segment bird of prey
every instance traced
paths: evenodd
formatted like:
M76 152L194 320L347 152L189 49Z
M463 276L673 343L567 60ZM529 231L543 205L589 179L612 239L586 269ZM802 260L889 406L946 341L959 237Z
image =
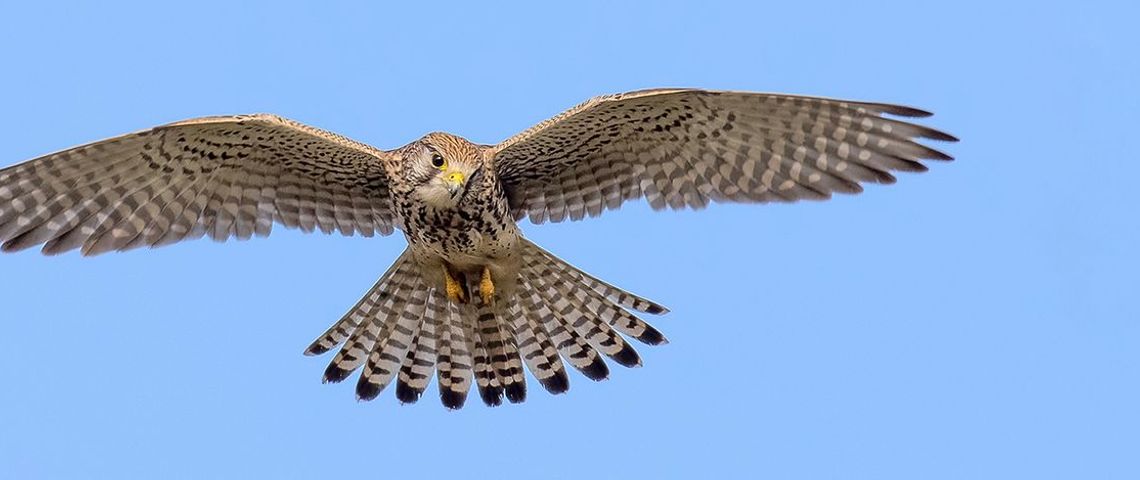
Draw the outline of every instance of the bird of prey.
M569 389L565 362L595 381L609 376L602 354L628 368L642 363L624 335L651 345L666 343L665 336L634 313L663 314L666 308L587 274L522 237L517 223L525 217L537 224L595 217L630 200L645 199L653 209L701 209L714 202L762 203L828 199L833 192L858 193L863 182L893 183L895 171L925 172L922 160L952 160L919 140L956 141L948 134L898 119L931 115L905 106L782 94L658 88L593 98L495 145L476 144L453 134L434 132L395 150L382 150L327 131L269 114L204 117L173 123L57 152L0 170L0 241L5 252L41 245L47 255L78 249L85 255L163 245L205 236L217 241L268 235L275 223L289 228L368 237L402 231L409 245L364 297L304 351L308 355L322 354L342 344L323 375L326 382L339 382L363 366L356 388L358 399L371 400L394 381L399 402L417 402L435 374L443 406L461 408L473 382L486 405L525 400L524 364L545 389L556 395Z

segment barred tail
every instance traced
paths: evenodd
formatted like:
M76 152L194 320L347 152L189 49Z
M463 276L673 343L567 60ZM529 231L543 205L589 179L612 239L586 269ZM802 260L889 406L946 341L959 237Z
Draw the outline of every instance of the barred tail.
M661 314L667 312L666 308L656 303L617 288L580 270L524 239L523 244L523 267L520 276L519 296L525 309L543 326L563 358L587 377L594 380L601 380L608 377L608 368L600 357L599 352L625 367L636 367L642 365L639 356L618 332L650 345L664 344L668 342L659 331L628 311L627 308L646 313Z
M395 283L404 284L405 278L413 275L410 250L406 249L373 286L343 317L332 325L306 348L304 354L308 356L319 355L325 353L344 342L357 331L358 327L367 320L375 320L375 314L379 305L386 297L390 297Z
M625 367L641 366L641 359L622 334L650 345L667 343L664 335L628 310L653 314L668 312L663 306L610 285L578 269L523 238L521 267L515 291L506 299L501 292L492 304L482 304L477 280L468 285L472 303L452 304L418 269L407 250L355 307L307 348L306 355L321 354L344 342L343 346L326 369L325 382L340 382L363 364L364 368L357 385L357 397L370 401L395 379L397 399L404 404L416 402L429 385L433 373L437 373L441 402L450 409L462 408L473 382L486 405L500 405L504 397L513 404L526 400L523 364L549 393L560 394L570 389L564 361L592 380L603 380L610 374L602 355Z

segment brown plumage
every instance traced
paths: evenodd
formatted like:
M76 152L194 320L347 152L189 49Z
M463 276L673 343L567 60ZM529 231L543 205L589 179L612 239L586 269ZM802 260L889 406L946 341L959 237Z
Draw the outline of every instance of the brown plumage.
M918 140L955 141L951 135L893 118L930 115L909 107L778 94L661 89L597 97L493 146L476 145L452 134L434 133L390 152L270 114L211 117L174 123L62 151L0 170L0 241L5 252L41 245L47 255L79 248L84 255L164 245L204 235L219 241L269 235L274 223L303 230L368 236L403 231L410 245L365 297L305 350L308 355L321 354L343 344L325 372L325 381L340 382L363 365L356 391L360 399L372 399L394 381L400 402L417 402L435 373L444 406L461 408L473 382L488 405L525 400L524 364L549 393L563 393L570 387L563 361L593 380L609 375L603 355L626 367L641 366L641 359L622 335L653 345L666 342L663 335L630 311L660 315L666 308L586 274L522 238L515 221L526 217L536 223L591 217L643 197L655 209L703 208L713 202L788 202L862 191L861 182L893 183L895 171L925 172L922 161L952 159Z

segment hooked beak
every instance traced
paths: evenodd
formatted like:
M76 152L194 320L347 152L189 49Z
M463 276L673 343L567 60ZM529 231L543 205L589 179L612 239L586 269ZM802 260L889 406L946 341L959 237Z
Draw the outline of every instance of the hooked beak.
M461 172L452 172L444 175L444 182L450 194L454 196L461 191L466 179L465 175Z

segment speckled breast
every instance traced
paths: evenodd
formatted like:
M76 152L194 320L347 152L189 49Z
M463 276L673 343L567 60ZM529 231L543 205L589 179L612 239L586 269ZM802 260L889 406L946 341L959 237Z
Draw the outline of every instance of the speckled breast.
M506 199L499 189L482 189L465 196L455 208L437 208L413 201L396 201L396 212L401 218L408 241L417 253L437 256L457 266L485 264L488 260L509 256L516 247L519 236L518 227L510 215Z

